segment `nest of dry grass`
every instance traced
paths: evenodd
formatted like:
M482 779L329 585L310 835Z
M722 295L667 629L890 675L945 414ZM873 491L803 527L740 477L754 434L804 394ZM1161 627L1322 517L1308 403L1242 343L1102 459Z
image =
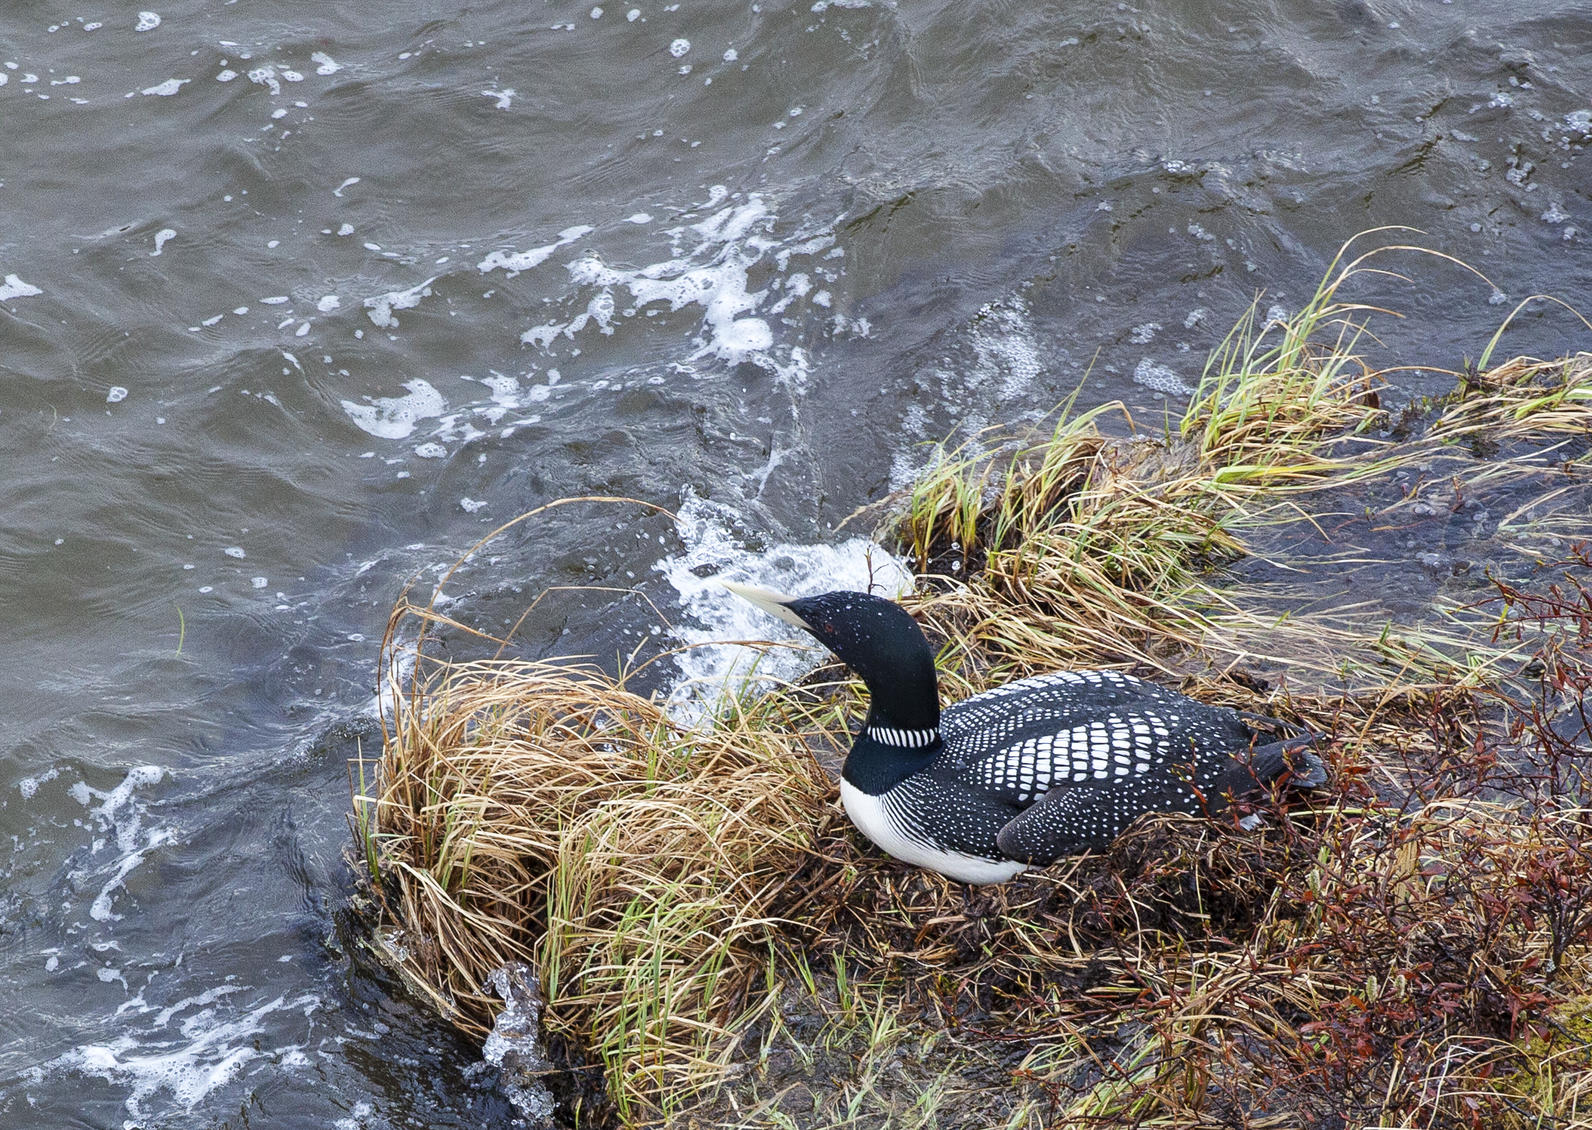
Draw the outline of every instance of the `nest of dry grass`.
M1592 1125L1592 825L1585 693L1592 688L1592 562L1586 549L1592 358L1510 361L1460 376L1453 396L1389 421L1354 350L1353 309L1334 297L1353 262L1288 326L1234 330L1177 430L1149 439L1113 433L1110 410L1065 419L1051 433L947 458L893 509L892 534L933 577L914 609L940 639L946 692L954 697L1035 669L1109 664L1151 673L1207 700L1267 711L1332 735L1335 793L1312 808L1275 796L1259 833L1193 819L1145 819L1109 851L976 893L880 857L847 826L813 750L842 748L859 690L843 676L724 705L714 726L687 729L611 675L557 664L433 662L424 651L435 610L402 605L388 639L414 666L390 684L384 751L356 780L356 838L377 949L446 1019L477 1035L489 1029L497 1004L482 988L494 968L523 960L539 973L568 1125L877 1126L1567 1127ZM1432 521L1480 496L1514 507L1487 527L1492 582L1402 620L1342 597L1377 561L1352 539L1393 523ZM1269 557L1335 580L1330 604L1261 570ZM416 620L420 643L397 646Z
M398 686L377 777L358 812L367 873L378 885L385 957L441 1015L468 1032L484 1037L501 1002L486 989L490 972L516 960L536 970L558 1034L583 1062L624 1081L613 1093L628 1116L634 1097L684 1092L726 1067L712 1055L729 1012L744 1020L768 1004L756 961L782 927L771 913L776 897L813 851L828 783L812 759L792 758L783 731L725 720L716 729L684 729L653 699L638 696L596 671L552 664L497 662L437 664L426 666ZM601 1093L588 1080L565 1082L572 1094ZM402 608L395 624L427 610Z

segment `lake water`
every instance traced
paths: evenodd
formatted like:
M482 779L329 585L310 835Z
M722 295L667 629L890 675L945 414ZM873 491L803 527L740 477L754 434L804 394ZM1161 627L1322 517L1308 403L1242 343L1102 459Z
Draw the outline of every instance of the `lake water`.
M910 479L937 441L1040 415L1081 387L1083 404L1121 397L1153 428L1248 302L1297 310L1347 237L1383 224L1473 265L1487 281L1435 259L1389 258L1413 281L1375 280L1350 293L1409 315L1382 323L1377 363L1459 368L1519 300L1541 290L1592 306L1592 11L1575 0L1273 0L1235 4L886 2L353 3L348 0L152 0L149 12L101 0L9 0L0 13L0 834L0 1127L481 1127L509 1117L478 1057L359 957L346 928L347 759L378 732L370 704L385 617L407 581L428 585L478 537L524 510L567 495L628 494L679 514L608 504L559 509L503 535L449 588L460 616L503 628L548 586L603 585L544 598L514 637L520 655L619 653L767 631L702 594L701 577L727 565L775 587L862 582L870 562L844 516ZM1521 316L1499 355L1586 349L1588 334L1546 305ZM1395 374L1394 400L1446 388L1450 378L1416 367ZM683 674L717 678L710 658Z

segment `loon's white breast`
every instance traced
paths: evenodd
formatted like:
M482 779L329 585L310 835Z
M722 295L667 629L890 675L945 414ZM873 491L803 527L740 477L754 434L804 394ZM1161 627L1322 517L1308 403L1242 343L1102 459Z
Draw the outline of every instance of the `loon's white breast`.
M878 796L866 794L842 778L840 788L843 805L851 821L871 842L896 859L936 871L954 880L972 884L983 884L1003 882L1026 870L1029 864L1011 859L991 859L937 847L923 839L909 836L903 832L890 800L892 789Z

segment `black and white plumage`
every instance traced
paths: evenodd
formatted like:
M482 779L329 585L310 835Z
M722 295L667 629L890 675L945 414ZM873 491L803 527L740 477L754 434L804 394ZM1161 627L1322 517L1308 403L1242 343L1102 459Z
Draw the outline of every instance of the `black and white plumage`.
M1147 812L1216 813L1233 797L1285 779L1296 788L1318 787L1328 776L1309 735L1260 744L1256 731L1233 709L1207 705L1138 678L1112 671L1066 671L1025 678L940 709L933 651L913 618L896 603L870 594L840 591L800 599L725 581L727 588L770 614L812 633L863 680L870 694L870 711L845 760L839 791L852 823L887 854L970 884L998 882L1066 855L1106 847L1138 816Z

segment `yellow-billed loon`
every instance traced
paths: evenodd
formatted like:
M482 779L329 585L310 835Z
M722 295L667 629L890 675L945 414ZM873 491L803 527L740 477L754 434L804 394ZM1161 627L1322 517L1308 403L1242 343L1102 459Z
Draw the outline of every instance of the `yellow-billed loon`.
M1318 787L1328 779L1322 759L1305 749L1316 739L1310 735L1257 745L1257 734L1236 710L1210 705L1115 671L1065 671L1021 679L940 709L933 651L915 620L898 604L874 595L846 590L798 598L724 581L732 591L766 612L813 634L864 681L870 695L869 713L844 762L839 792L849 817L862 833L889 855L970 884L1000 882L1069 854L1104 848L1144 812L1213 813L1227 806L1229 798L1285 778L1295 788Z

